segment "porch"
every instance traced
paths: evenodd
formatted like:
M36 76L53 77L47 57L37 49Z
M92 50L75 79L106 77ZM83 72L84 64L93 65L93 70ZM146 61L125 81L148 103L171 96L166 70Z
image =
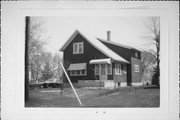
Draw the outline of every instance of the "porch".
M107 58L103 59L94 59L89 61L89 65L90 64L93 66L94 70L94 75L96 76L96 80L94 81L93 81L96 85L97 82L101 83L101 86L103 83L103 87L114 87L123 86L127 86L127 63L122 62L118 61L115 61L110 58ZM88 83L88 81L87 81L83 83ZM91 82L89 83L92 83L92 80ZM81 83L83 82L82 80Z

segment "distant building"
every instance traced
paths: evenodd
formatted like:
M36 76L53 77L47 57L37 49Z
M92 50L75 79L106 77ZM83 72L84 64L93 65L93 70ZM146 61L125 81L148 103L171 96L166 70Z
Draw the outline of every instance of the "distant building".
M63 56L64 62L64 66L67 71L70 78L72 82L78 82L80 85L85 86L96 86L100 85L97 83L99 83L106 87L126 86L135 85L142 85L142 79L141 56L141 52L138 50L132 47L127 46L116 43L110 40L110 31L107 32L107 40L105 40L98 38L93 38L81 33L80 31L76 30L70 37L62 47L62 48L59 50L64 52Z

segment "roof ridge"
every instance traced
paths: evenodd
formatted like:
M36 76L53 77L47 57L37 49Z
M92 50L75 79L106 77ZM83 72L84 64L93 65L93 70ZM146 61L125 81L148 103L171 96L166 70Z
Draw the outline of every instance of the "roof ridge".
M127 48L128 49L136 49L136 48L129 46L118 43L119 42L110 41L100 38L96 37L97 39L97 40L108 43L118 46Z

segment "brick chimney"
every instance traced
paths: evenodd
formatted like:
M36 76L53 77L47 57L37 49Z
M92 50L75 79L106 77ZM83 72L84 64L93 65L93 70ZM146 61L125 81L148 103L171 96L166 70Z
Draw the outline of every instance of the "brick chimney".
M111 33L111 31L107 31L107 41L110 41Z

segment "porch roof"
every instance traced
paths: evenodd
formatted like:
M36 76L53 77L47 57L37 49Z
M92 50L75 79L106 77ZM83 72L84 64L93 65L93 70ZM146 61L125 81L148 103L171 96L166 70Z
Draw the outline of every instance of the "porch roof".
M107 58L103 59L96 59L90 60L90 62L88 63L93 64L106 63L111 64L111 59L110 58Z
M70 64L69 68L66 70L82 70L86 69L86 63L77 63L75 64Z

